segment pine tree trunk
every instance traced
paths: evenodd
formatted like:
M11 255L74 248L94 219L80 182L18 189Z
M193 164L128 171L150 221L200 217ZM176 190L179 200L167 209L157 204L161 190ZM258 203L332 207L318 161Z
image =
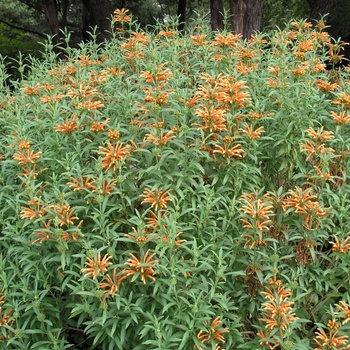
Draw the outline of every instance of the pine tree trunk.
M85 39L87 36L86 34L87 28L93 28L98 27L97 31L98 35L97 38L97 42L102 42L110 38L110 34L109 33L111 29L110 23L111 23L110 19L115 9L113 4L108 0L82 0L85 8L83 12L85 11L84 18L85 23L84 28L85 33L82 34Z
M326 14L330 13L332 8L334 4L334 0L307 0L308 3L310 7L310 20L319 20L320 18Z
M60 28L58 20L58 11L55 0L43 0L43 3L45 12L45 16L50 28L50 34L54 36L53 41L54 44L58 44L60 41L59 34L60 34L59 30Z
M230 0L231 24L232 31L237 34L241 34L244 39L248 39L256 32L260 30L262 16L263 6L263 0Z
M179 0L178 5L177 14L179 17L179 22L178 29L180 32L184 30L184 26L186 18L186 0Z
M224 26L223 23L223 15L224 9L223 4L223 0L210 0L211 21L211 28L213 31L218 30L222 30Z

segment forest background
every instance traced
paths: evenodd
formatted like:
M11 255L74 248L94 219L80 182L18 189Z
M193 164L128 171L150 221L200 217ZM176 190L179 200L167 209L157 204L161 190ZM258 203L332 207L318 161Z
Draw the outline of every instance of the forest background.
M110 36L110 21L111 15L116 8L127 8L143 28L154 24L158 21L166 22L169 17L179 16L179 31L196 25L196 21L206 19L210 22L212 30L230 29L234 32L242 34L245 39L249 38L255 31L268 31L278 27L282 28L286 22L296 18L316 20L327 14L328 31L333 38L340 38L344 41L349 41L350 35L350 1L332 0L225 0L188 1L184 0L113 0L21 0L7 1L1 0L0 5L0 54L17 61L19 50L24 56L30 54L38 55L43 47L38 43L46 40L48 35L54 35L53 44L59 44L62 36L62 31L69 33L70 45L76 45L80 42L90 40L91 28L100 28L95 32L97 41L101 42Z

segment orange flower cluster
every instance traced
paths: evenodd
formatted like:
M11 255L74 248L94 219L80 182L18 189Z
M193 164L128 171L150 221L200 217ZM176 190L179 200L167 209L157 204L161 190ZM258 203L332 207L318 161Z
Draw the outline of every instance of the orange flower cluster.
M224 328L221 326L222 322L220 319L220 316L218 316L210 322L206 321L204 322L205 330L201 329L198 333L197 335L197 339L204 344L211 341L216 340L220 342L221 343L225 343L224 334L229 332L229 328ZM216 349L219 347L215 347ZM203 348L199 348L200 350Z
M316 131L311 127L305 131L311 139L307 139L304 143L300 143L301 151L307 153L306 161L310 161L317 173L317 177L323 180L328 180L333 178L326 166L333 159L335 152L334 148L326 147L324 142L331 140L334 138L333 132L329 131L324 131L323 126Z
M0 328L4 328L2 330L2 334L0 337L0 343L1 343L5 336L3 335L4 333L7 334L7 338L11 338L11 335L9 331L5 327L1 327L7 325L11 327L14 324L15 320L14 318L11 318L12 308L8 309L4 314L2 305L4 304L4 295L0 295ZM3 294L5 289L3 288L0 292L2 294Z
M102 167L107 169L104 170L107 171L112 168L114 172L115 171L121 162L122 163L130 154L130 145L125 145L125 146L120 142L118 142L114 145L109 142L108 142L106 147L104 147L100 146L101 151L97 154L100 154L104 156L102 159Z
M314 350L325 350L334 349L341 350L350 349L350 344L349 337L345 331L347 330L341 331L341 325L344 325L350 321L350 309L347 303L340 301L340 303L335 305L336 311L334 311L334 318L329 320L327 323L326 330L324 328L318 327L315 333L314 341L317 346Z
M263 313L262 311L263 318L259 319L264 323L266 332L259 330L258 336L262 339L272 338L273 342L266 340L260 342L261 345L265 345L270 349L275 349L281 346L280 342L272 335L276 330L279 331L279 338L284 339L284 334L288 327L290 327L293 322L298 319L293 311L294 302L290 300L291 295L291 291L283 286L281 280L278 280L275 275L274 278L269 278L269 286L265 286L265 291L260 292L267 301L262 304Z
M266 244L263 238L263 233L269 231L269 228L272 222L271 218L274 214L272 210L273 206L271 198L269 194L259 195L257 192L252 194L244 193L241 195L240 199L243 204L239 210L246 215L239 220L243 223L243 227L249 230L250 232L242 235L246 240L245 247L251 249L254 247L258 247Z
M122 8L124 9L116 9L114 12L114 20L117 22L121 23L126 22L126 23L131 22L131 18L129 14L129 11L130 10Z
M294 190L289 190L287 196L283 200L281 204L284 211L286 211L292 208L296 214L304 216L304 221L303 225L306 230L313 230L317 229L320 225L320 220L325 217L329 215L328 211L322 208L320 204L317 200L317 196L312 193L312 189L308 188L304 190L296 186Z
M338 252L342 254L346 254L350 249L350 236L345 239L341 242L339 240L337 236L334 236L334 241L329 243L332 245L332 251L334 252Z
M165 63L158 65L154 72L144 71L140 74L140 78L144 79L149 86L142 86L141 89L145 91L146 95L144 98L144 101L151 104L161 106L165 105L168 101L168 97L172 90L166 89L169 80L172 76L172 72L168 69L164 69Z
M146 279L150 279L155 281L154 275L155 273L153 266L158 263L153 258L156 253L151 254L149 249L145 254L141 255L140 259L131 253L128 255L132 256L124 263L129 268L122 270L122 278L119 280L121 281L127 278L136 274L139 274L142 282L146 285Z
M109 260L111 260L112 256L105 254L101 261L101 254L99 251L97 257L91 258L88 257L86 263L85 261L86 268L81 269L81 272L85 274L84 277L91 277L94 279L97 277L101 276L104 272L106 272L108 267L112 264Z

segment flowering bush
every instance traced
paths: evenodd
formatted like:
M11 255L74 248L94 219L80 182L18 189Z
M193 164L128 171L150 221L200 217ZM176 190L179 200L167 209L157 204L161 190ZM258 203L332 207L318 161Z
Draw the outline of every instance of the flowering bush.
M3 83L0 98L1 162L0 319L1 343L8 349L285 349L349 349L350 294L349 275L350 226L347 216L350 205L348 177L349 161L350 87L349 68L337 69L343 43L333 40L324 30L322 21L312 28L308 22L292 22L286 29L267 34L258 34L246 41L228 31L211 33L205 25L197 26L190 34L181 36L170 22L147 31L140 30L126 11L117 10L113 21L114 39L99 46L93 41L75 49L66 47L66 61L58 63L48 43L43 62L31 62L31 72L11 94Z

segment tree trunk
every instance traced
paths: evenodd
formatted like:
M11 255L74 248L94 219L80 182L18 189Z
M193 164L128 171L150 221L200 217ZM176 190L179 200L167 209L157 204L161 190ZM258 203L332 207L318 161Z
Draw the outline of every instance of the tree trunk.
M232 31L236 34L241 34L244 39L248 39L256 32L260 30L262 16L263 6L263 0L230 0L231 24Z
M50 28L50 34L54 36L53 40L53 44L57 45L60 41L60 34L59 30L60 28L58 20L58 12L57 5L55 0L43 0L43 3L45 12L45 16Z
M83 12L85 11L84 19L86 23L84 25L84 29L82 30L86 32L82 34L84 38L88 37L86 33L87 30L92 28L97 27L97 42L101 43L102 41L110 39L111 23L110 19L115 9L115 5L114 5L108 0L82 0L83 4L85 8Z
M178 5L177 14L179 17L179 22L178 29L180 32L184 30L184 28L186 17L186 0L179 0Z
M223 0L210 0L211 21L211 28L214 32L216 30L221 30L224 28L223 21L223 15L224 9L223 4Z
M310 20L319 20L323 16L326 14L330 13L331 10L334 4L334 0L307 0L308 3L310 7Z

